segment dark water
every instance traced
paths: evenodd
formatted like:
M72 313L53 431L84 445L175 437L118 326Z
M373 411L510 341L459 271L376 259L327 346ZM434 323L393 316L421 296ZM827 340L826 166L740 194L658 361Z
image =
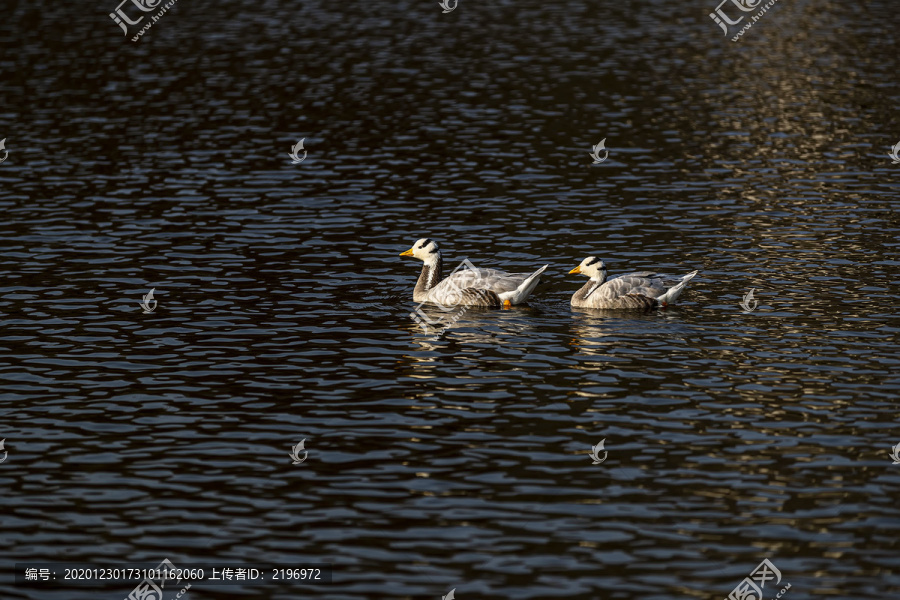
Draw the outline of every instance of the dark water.
M723 599L766 557L779 569L786 599L887 599L900 595L900 465L893 465L889 449L900 442L900 325L897 315L900 171L887 154L900 137L896 3L781 0L735 43L708 18L717 2L463 1L446 15L437 2L179 1L135 44L107 17L117 3L8 2L0 30L0 132L10 156L0 167L0 433L9 456L0 466L0 598L122 600L133 585L54 589L13 587L12 565L29 561L190 563L333 564L332 586L193 587L183 598L440 598L454 587L456 598ZM505 311L470 310L438 340L425 336L410 315L419 263L396 256L425 235L440 242L449 271L465 257L480 266L520 271L551 265L530 304ZM604 258L612 274L635 270L700 271L677 307L645 315L572 310L568 298L585 280L566 273L591 253ZM587 152L605 137L610 159L594 167ZM301 137L309 156L294 166L287 153ZM309 460L294 466L288 453L303 438ZM589 449L603 439L609 459L593 466ZM143 315L138 302L153 287L159 307ZM745 314L738 303L752 287L760 306Z

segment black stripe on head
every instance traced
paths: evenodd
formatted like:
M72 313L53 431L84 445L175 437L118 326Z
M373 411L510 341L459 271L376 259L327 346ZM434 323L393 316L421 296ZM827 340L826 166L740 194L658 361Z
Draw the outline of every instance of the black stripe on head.
M439 249L435 246L429 253L431 254L440 252L439 251Z
M425 247L431 243L431 240L429 239L425 239L421 245L419 247L420 249L424 249Z
M590 266L600 262L600 259L593 257L593 260L587 263L585 266Z

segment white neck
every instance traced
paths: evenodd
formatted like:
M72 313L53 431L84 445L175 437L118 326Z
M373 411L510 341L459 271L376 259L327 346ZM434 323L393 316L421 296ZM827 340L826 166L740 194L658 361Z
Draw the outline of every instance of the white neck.
M442 258L439 250L438 252L429 255L424 262L422 270L414 290L414 297L425 294L441 281L442 277Z

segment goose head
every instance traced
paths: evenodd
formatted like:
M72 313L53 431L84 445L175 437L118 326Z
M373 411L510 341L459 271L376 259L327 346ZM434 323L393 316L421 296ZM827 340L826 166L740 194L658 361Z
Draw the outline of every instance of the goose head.
M428 238L421 238L415 242L409 250L403 252L398 256L411 256L419 259L428 264L436 262L440 257L440 253L437 243Z
M584 259L579 266L576 267L569 272L571 274L583 274L593 280L602 281L606 280L607 270L602 260L595 257L591 256Z

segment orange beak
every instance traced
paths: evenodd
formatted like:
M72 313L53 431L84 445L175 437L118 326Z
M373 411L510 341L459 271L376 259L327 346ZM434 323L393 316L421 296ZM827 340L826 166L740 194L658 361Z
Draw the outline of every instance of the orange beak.
M581 265L577 266L568 273L570 274L579 274L581 273L581 269L580 266Z
M412 248L408 250L398 255L400 256L412 256L413 254L413 250Z

